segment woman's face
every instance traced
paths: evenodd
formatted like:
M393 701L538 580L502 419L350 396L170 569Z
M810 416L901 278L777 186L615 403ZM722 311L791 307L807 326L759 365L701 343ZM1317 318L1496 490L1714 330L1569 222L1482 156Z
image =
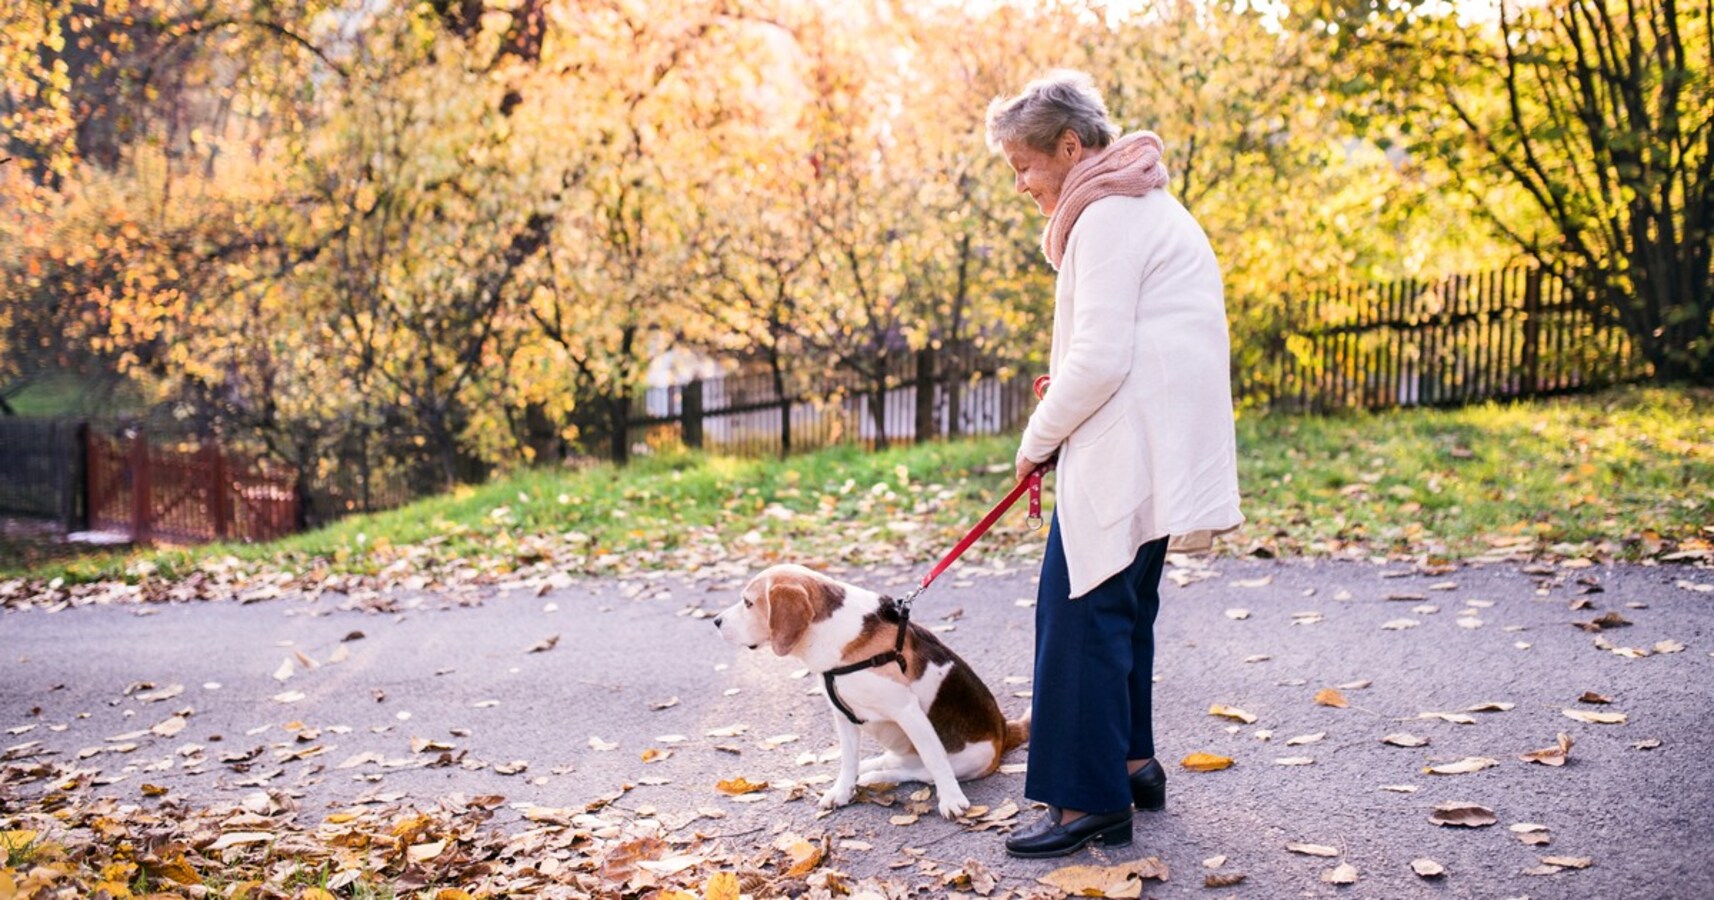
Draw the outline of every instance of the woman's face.
M1001 141L1002 153L1016 174L1015 185L1018 192L1027 194L1035 200L1042 214L1051 216L1056 208L1068 172L1084 157L1084 148L1077 136L1069 130L1062 134L1053 152L1044 152L1021 141Z

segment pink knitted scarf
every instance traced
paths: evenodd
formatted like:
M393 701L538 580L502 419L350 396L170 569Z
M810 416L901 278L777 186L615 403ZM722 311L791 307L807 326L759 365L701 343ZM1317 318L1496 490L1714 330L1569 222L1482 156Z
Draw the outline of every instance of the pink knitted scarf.
M1094 201L1111 195L1141 196L1168 183L1168 172L1161 159L1163 143L1155 133L1144 131L1125 135L1094 156L1083 160L1070 170L1062 187L1057 205L1043 232L1042 245L1050 263L1059 270L1072 229L1081 213Z

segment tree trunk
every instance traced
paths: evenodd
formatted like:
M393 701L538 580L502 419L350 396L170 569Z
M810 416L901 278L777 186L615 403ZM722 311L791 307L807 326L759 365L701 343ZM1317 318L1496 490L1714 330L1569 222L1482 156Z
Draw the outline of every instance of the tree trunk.
M769 360L773 385L779 404L780 459L784 459L792 453L792 424L791 419L792 401L787 392L782 362L776 347L770 349Z
M609 395L607 400L610 435L610 451L612 462L622 466L627 464L629 456L628 425L629 389L621 387L613 394Z
M880 374L871 380L870 404L871 417L875 427L874 450L884 450L888 448L889 442L886 428L885 403L887 393L884 367Z
M925 443L938 436L939 430L935 415L934 404L936 377L936 351L931 347L925 347L917 352L917 366L915 382L914 441L919 444Z

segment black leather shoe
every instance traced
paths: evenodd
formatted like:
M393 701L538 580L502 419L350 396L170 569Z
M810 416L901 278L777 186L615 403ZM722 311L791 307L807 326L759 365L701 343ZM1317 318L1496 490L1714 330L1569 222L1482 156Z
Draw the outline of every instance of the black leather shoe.
M1042 819L1007 839L1006 850L1011 856L1021 858L1043 858L1067 855L1094 841L1110 846L1129 845L1132 841L1132 812L1128 809L1113 813L1085 815L1067 824L1059 823L1060 811L1050 807Z
M1129 783L1135 807L1140 810L1157 811L1164 808L1165 802L1166 775L1158 760L1151 758L1149 762L1135 772L1129 775Z

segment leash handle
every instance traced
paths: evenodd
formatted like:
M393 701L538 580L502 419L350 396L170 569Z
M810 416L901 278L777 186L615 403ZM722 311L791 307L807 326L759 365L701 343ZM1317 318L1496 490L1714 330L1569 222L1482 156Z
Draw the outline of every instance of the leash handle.
M1031 530L1039 530L1044 523L1041 506L1041 477L1054 468L1056 456L1037 466L1026 479L1029 484L1030 500L1026 523ZM1045 394L1051 383L1051 377L1045 374L1036 377L1032 383L1032 389L1038 400L1045 398Z

